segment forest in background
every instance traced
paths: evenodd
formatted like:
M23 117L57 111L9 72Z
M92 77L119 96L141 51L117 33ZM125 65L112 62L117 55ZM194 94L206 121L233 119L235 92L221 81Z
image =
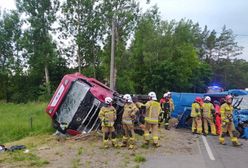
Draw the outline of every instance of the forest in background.
M80 72L89 77L93 77L108 85L109 81L111 46L111 33L112 23L115 22L115 70L116 90L121 93L133 93L146 94L150 91L155 91L161 96L167 90L179 92L204 92L209 85L219 85L226 89L239 88L243 89L248 87L248 61L237 58L242 52L242 48L235 40L235 33L224 25L221 32L212 31L206 26L202 27L197 23L187 19L183 19L179 21L161 19L158 6L152 6L146 11L142 11L137 1L133 0L67 0L62 2L55 0L16 0L16 10L1 10L0 15L0 101L21 103L31 101L46 101L50 99L63 76L68 73Z

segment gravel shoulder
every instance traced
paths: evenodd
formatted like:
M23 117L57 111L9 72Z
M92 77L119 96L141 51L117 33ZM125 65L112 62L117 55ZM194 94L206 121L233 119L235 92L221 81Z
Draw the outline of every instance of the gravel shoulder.
M0 167L48 167L65 168L74 167L95 168L93 167L102 168L114 167L127 168L137 168L151 161L155 158L160 158L174 156L193 156L199 154L199 149L197 143L197 138L192 135L189 130L179 129L172 129L168 131L161 128L160 133L160 141L161 147L155 148L151 146L147 147L143 147L143 137L137 135L137 149L133 150L129 150L126 148L117 148L102 149L102 139L100 135L96 133L93 133L87 137L76 140L74 138L68 139L58 138L52 135L45 135L32 137L28 137L24 139L7 144L6 145L7 147L13 145L26 145L29 150L28 154L22 151L16 152L10 152L0 153Z

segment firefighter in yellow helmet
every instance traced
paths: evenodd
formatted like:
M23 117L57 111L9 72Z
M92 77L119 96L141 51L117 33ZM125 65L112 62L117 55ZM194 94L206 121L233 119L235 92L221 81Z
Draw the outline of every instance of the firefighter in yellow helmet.
M130 149L133 149L135 145L135 138L134 127L133 120L134 120L136 116L136 111L137 113L138 109L134 103L133 104L132 97L128 94L126 94L122 97L124 98L126 102L125 101L124 109L122 117L122 123L124 131L123 141L122 143L122 147L126 147L128 144L128 148Z
M157 99L156 94L155 92L151 92L147 95L150 97L150 101L147 102L146 105L145 125L145 133L144 131L145 144L148 145L149 143L150 138L149 137L149 131L151 130L152 137L154 146L157 147L159 147L158 138L158 122L159 114L161 111L160 103L156 101Z
M235 133L235 128L233 122L233 110L232 101L232 97L231 95L227 95L225 99L226 103L222 104L221 107L220 111L221 115L222 127L221 133L219 137L219 140L220 144L225 145L225 141L224 137L227 135L227 131L229 133L231 140L234 146L241 146Z
M207 96L204 98L204 102L202 107L203 109L203 118L204 130L204 134L205 136L208 135L208 123L210 126L211 130L211 134L213 135L217 135L216 132L216 128L214 122L214 118L213 114L215 113L215 109L212 103L211 102L211 98L208 96Z
M101 123L103 135L103 142L104 148L108 148L109 146L109 138L112 142L112 145L115 147L117 147L116 135L114 125L114 123L117 117L116 116L116 110L112 105L112 98L108 97L105 98L105 103L106 105L102 107L99 113L99 115L98 117L100 118L102 125Z
M195 133L202 134L202 114L201 116L202 107L201 102L202 104L202 99L200 97L196 97L195 101L193 102L191 111L192 123L192 131L193 135Z

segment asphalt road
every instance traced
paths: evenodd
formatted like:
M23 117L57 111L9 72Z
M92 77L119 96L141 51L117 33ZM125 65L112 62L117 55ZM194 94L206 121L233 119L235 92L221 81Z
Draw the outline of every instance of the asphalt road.
M227 145L224 146L219 144L218 137L210 136L205 137L199 135L196 142L198 147L198 152L192 155L181 155L155 156L148 157L146 162L140 167L145 168L244 168L248 167L248 141L242 139L240 140L244 145L240 147L233 147L228 136L226 139Z

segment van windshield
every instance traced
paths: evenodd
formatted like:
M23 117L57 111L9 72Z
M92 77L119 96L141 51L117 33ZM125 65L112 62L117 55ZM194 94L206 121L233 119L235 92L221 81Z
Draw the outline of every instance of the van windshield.
M76 81L72 83L71 87L65 97L58 111L56 120L60 123L64 123L69 124L73 118L73 117L75 114L80 105L80 104L83 100L86 94L90 88L90 86L85 83L84 83L81 81Z

